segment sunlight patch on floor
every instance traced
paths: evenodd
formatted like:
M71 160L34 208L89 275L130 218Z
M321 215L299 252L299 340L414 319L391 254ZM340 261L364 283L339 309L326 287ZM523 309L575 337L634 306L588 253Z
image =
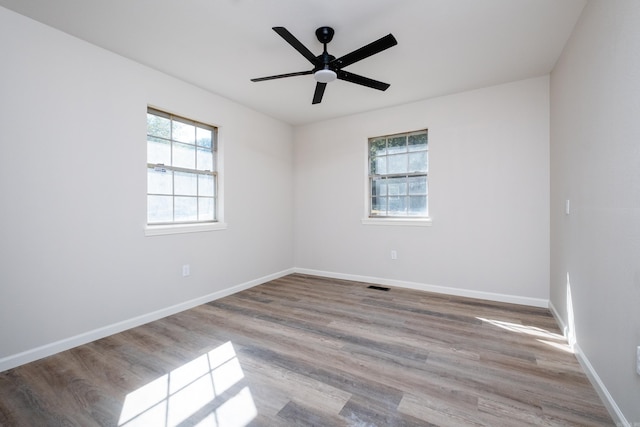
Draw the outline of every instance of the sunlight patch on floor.
M538 338L537 341L566 352L573 353L572 347L567 343L564 336L560 334L548 331L542 328L524 325L515 323L476 317L479 320L505 330L516 333L529 335Z
M227 342L213 350L177 368L127 395L121 412L118 427L159 426L165 427L176 426L186 421L192 425L218 427L244 427L258 414L250 390L247 386L243 387L235 394L230 390L240 388L244 375L231 342ZM229 390L230 396L221 396Z
M554 333L541 328L514 323L502 321L488 319L480 317L476 317L477 319L490 324L509 331L540 337L542 338L558 340L564 341L564 337L560 334Z
M538 341L545 344L562 351L573 354L574 352L570 345L564 342L554 342L540 339L536 340Z

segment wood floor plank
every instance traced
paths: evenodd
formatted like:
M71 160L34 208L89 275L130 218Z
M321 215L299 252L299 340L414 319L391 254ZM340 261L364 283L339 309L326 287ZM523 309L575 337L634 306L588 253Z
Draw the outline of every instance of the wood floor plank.
M405 393L399 408L400 412L410 415L421 420L439 425L474 426L484 426L478 414L478 409L477 398L471 401L464 399L461 404L451 405L450 401L451 396L444 395L442 396L433 395L426 397Z
M130 330L0 373L0 426L162 426L231 425L254 426L527 426L605 426L614 424L571 351L547 309L395 288L385 292L369 289L367 283L293 274Z

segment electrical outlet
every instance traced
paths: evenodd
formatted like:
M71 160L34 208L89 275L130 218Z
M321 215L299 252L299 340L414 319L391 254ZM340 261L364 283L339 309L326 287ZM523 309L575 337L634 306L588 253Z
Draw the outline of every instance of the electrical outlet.
M565 213L566 215L570 215L570 201L568 198L565 203Z
M636 371L639 376L640 374L640 346L638 346L636 350Z
M390 255L392 260L396 260L397 258L397 251L395 250L391 250L391 254Z
M190 265L188 264L186 264L182 266L182 276L185 277L189 276L190 274Z

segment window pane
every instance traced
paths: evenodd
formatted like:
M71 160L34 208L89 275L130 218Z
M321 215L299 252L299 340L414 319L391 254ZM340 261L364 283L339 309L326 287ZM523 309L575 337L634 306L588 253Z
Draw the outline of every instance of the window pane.
M198 196L208 196L212 197L215 195L214 176L210 175L198 175Z
M387 171L388 174L402 173L406 173L408 164L407 163L407 154L400 154L398 155L392 155L387 157L388 160Z
M197 197L175 197L175 221L197 221Z
M212 131L208 129L205 129L198 127L196 129L196 137L197 145L208 148L212 148Z
M195 146L177 143L173 143L173 166L187 168L191 169L195 169L196 151Z
M406 215L407 207L407 196L395 197L390 196L388 202L388 216L399 216Z
M388 193L390 196L405 195L407 194L407 179L403 177L404 178L391 178L386 180L387 182Z
M384 155L387 153L386 146L386 139L384 138L377 138L379 139L375 139L370 142L370 146L369 157L372 158L376 156L379 156Z
M386 216L387 204L387 198L385 197L372 197L371 215L383 216Z
M387 158L388 157L385 156L381 157L376 157L372 159L371 164L371 169L373 169L369 173L379 175L388 173L387 172Z
M426 196L410 196L409 199L409 209L408 214L414 216L427 216L427 200Z
M162 196L148 195L148 223L173 222L173 209L172 196Z
M148 223L160 223L214 221L217 216L216 184L217 179L216 175L197 173L201 171L215 172L217 160L216 155L216 128L184 118L176 117L169 113L157 111L148 106L147 115L147 163L153 165L148 170ZM165 165L154 168L155 165Z
M147 163L170 165L171 163L171 145L170 141L160 139L152 137L148 137L147 152Z
M197 170L203 170L214 171L213 158L213 154L210 149L198 147L197 150Z
M371 196L386 196L387 194L387 181L388 180L379 178L377 179L372 180L371 189Z
M427 149L427 134L425 133L415 135L411 135L408 137L409 151L418 151Z
M407 141L406 143L407 138L404 136L389 138L388 143L388 154L391 154L405 152L407 151Z
M188 124L182 122L174 119L173 124L173 139L177 141L193 144L195 144L195 126Z
M183 172L174 172L175 194L178 195L197 195L197 181L198 177L196 174Z
M409 172L427 172L427 163L428 151L420 151L422 152L409 153Z
M170 119L158 116L148 113L147 116L147 131L148 135L152 135L170 139L171 135L171 123Z
M368 147L370 198L371 216L389 216L396 217L411 216L416 217L421 216L426 217L428 204L428 137L427 130L417 131L374 138L369 139Z
M198 220L205 221L214 221L214 198L208 198L198 197Z
M427 176L421 176L419 177L412 177L408 178L408 186L410 195L427 195Z
M154 168L148 168L148 194L166 194L171 195L173 191L172 178L172 171L167 171L163 172L154 170Z

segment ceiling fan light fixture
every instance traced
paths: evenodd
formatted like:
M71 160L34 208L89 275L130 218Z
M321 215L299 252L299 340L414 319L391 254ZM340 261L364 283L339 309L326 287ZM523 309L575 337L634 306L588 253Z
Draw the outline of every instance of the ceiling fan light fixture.
M317 82L322 83L328 83L333 81L336 80L337 76L336 72L332 70L328 69L320 69L314 73L314 77Z

